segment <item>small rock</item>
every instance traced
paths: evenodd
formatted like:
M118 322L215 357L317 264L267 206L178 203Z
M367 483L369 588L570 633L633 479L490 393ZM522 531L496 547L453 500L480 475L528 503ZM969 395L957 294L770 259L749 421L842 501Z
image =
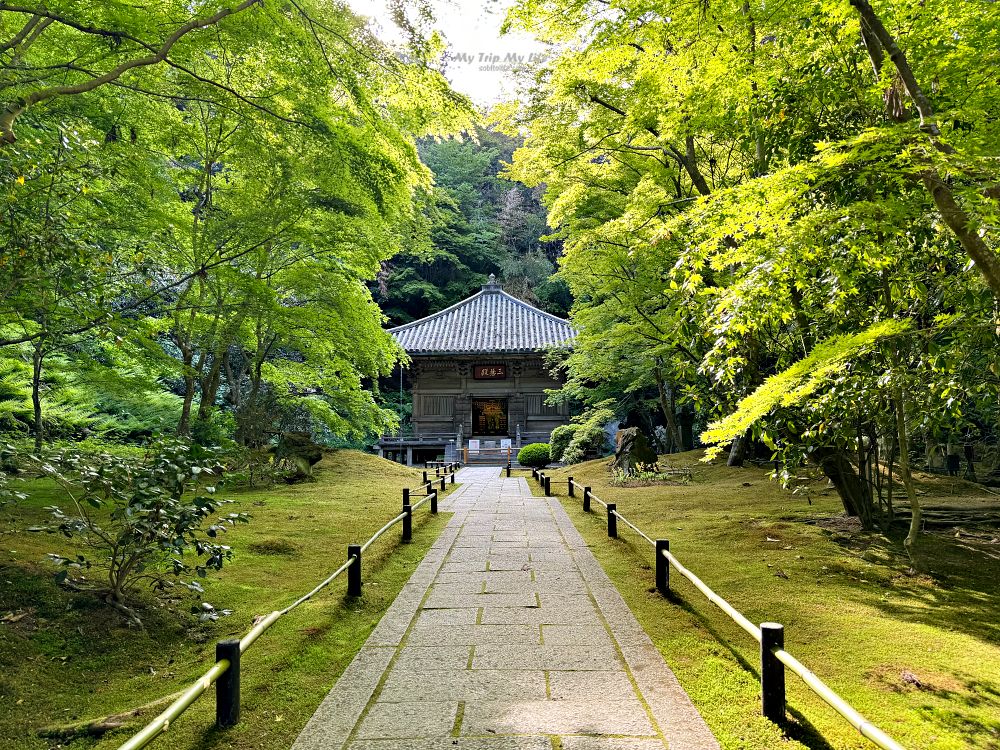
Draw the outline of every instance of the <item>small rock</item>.
M923 687L922 683L915 674L907 670L902 670L900 677L901 681L906 684L912 685L918 688Z

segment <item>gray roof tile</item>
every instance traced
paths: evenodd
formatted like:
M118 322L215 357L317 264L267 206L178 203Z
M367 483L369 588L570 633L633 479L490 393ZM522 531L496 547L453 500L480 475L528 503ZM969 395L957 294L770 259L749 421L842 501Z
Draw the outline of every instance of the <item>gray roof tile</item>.
M404 349L411 354L474 354L529 353L555 346L571 346L576 333L569 322L538 309L504 292L491 276L490 282L477 294L433 315L389 330Z

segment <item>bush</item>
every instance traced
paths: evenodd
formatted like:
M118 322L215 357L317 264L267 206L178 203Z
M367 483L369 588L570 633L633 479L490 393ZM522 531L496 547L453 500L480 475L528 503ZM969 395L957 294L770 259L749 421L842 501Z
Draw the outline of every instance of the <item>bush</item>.
M34 459L42 473L58 482L66 491L72 510L66 512L59 506L49 506L52 524L30 530L56 532L76 543L77 550L72 555L50 554L50 558L60 566L57 582L93 591L125 616L130 624L142 626L129 601L138 584L145 582L162 591L178 583L196 592L204 590L196 580L184 582L179 577L192 573L202 579L211 570L219 570L232 555L231 549L215 540L231 526L250 520L245 513L231 513L211 518L227 501L214 497L215 483L221 476L221 467L212 452L177 440L154 445L147 457L140 461L111 455L90 456L74 450L62 450L44 459ZM203 618L214 619L214 608L202 604Z
M12 437L19 437L26 436L29 432L29 426L14 415L8 412L0 412L0 432Z
M614 420L615 414L613 410L604 406L600 406L575 419L579 422L574 426L575 430L569 443L562 456L562 461L567 464L579 463L584 460L590 455L600 456L606 454L608 447L608 438L603 426Z
M535 468L542 468L550 463L550 448L549 444L543 443L534 443L524 446L518 453L517 460L520 465Z
M196 418L191 426L191 437L197 445L205 447L222 447L229 448L232 444L232 436L235 431L235 420L231 412L213 411L207 418Z
M573 424L557 426L552 432L550 438L550 458L552 462L558 462L562 460L565 453L580 425Z

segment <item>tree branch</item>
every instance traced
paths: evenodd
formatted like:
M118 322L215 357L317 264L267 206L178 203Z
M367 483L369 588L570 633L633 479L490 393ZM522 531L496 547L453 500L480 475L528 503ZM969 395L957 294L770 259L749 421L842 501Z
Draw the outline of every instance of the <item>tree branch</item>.
M155 52L147 56L126 61L99 76L79 83L47 88L33 92L15 102L8 103L0 115L0 144L10 144L16 140L13 128L15 121L28 107L55 97L76 95L88 92L114 81L129 71L162 63L166 60L168 54L178 41L191 32L204 28L216 25L229 16L240 13L254 5L260 4L261 0L244 0L236 6L222 9L210 16L202 18L194 18L177 28Z

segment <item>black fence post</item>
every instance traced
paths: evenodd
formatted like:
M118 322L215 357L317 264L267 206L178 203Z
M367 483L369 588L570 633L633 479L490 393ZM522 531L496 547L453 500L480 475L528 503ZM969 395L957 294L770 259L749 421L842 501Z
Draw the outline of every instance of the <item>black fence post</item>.
M608 520L607 518L608 528L608 537L617 538L617 516L615 515L616 507L616 503L608 503L607 508Z
M568 479L568 493L569 497L575 497L574 486L574 481L571 475Z
M428 472L426 470L424 471L423 472L423 483L426 484L429 482L428 476Z
M240 640L223 640L216 643L216 661L224 659L229 660L229 667L218 679L216 683L216 727L223 728L234 726L240 721Z
M404 516L402 520L402 542L410 542L412 538L412 511L409 499L409 489L403 489L403 502L402 509Z
M544 491L546 497L551 496L551 477L546 475L544 483Z
M583 512L590 512L591 508L591 489L588 485L584 488L583 503Z
M438 492L434 491L430 498L431 514L438 514Z
M508 464L506 467L506 477L509 478L511 477L511 466L508 462Z
M773 648L784 649L784 640L783 625L776 623L765 622L761 624L761 680L762 712L764 717L776 723L784 721L786 704L784 666L772 653Z
M455 484L455 475L456 471L457 470L453 469L450 475L450 482L451 484Z
M348 596L357 597L362 596L362 554L361 545L348 545L347 558L355 557L354 562L348 568L348 577L347 592Z
M446 489L446 481L445 477L441 477L440 482L440 490L443 491Z
M669 588L669 562L663 553L669 550L669 541L664 539L656 539L655 583L656 589L662 594L667 595Z

